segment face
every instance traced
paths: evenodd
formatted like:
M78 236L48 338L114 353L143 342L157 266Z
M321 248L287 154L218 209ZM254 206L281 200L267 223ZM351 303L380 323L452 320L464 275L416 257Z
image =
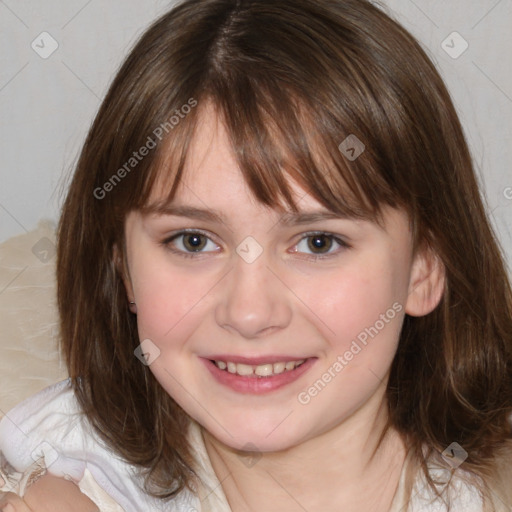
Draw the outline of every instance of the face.
M413 266L412 242L407 215L395 210L385 210L384 227L368 221L308 214L328 211L296 184L291 184L303 216L298 218L285 211L265 207L255 201L240 173L225 132L212 111L205 111L190 152L179 192L165 213L144 215L131 211L126 222L127 290L130 300L135 301L140 340L149 340L159 353L149 368L167 392L216 439L233 448L244 448L249 442L263 452L289 448L339 426L356 411L382 394L393 357L412 284Z

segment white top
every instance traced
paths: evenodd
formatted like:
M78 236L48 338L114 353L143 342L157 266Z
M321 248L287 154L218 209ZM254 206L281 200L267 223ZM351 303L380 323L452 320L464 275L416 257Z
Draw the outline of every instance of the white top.
M102 512L191 512L230 512L230 507L209 460L199 426L194 421L188 435L199 465L199 475L202 485L196 496L186 489L171 501L164 502L149 496L143 491L143 480L136 467L124 461L105 445L96 433L80 409L68 379L51 386L31 397L15 407L0 422L0 485L3 477L5 482L0 491L11 491L23 496L25 489L47 469L50 474L71 479L77 483L83 493L96 503ZM446 506L438 500L433 501L432 493L420 475L415 483L409 508L405 507L404 494L405 466L390 512L445 512ZM482 500L476 489L460 478L464 473L457 468L451 488L452 512L482 512ZM431 474L440 477L450 474L446 470L431 468Z

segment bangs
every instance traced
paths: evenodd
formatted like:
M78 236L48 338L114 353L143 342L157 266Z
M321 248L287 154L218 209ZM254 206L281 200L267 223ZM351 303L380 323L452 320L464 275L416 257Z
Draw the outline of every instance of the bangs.
M209 91L199 98L197 108L164 142L152 166L148 169L145 182L135 208L144 212L161 213L174 200L183 176L188 154L194 137L209 106L225 127L239 168L251 192L260 203L278 210L300 211L300 202L303 196L295 197L290 185L290 178L327 209L340 216L380 222L383 204L397 207L397 201L384 181L356 134L334 122L325 111L323 117L318 106L314 107L296 93L268 84L254 84L240 77L241 84L215 84L218 88ZM346 138L355 147L339 148ZM346 157L360 152L359 156L352 160ZM233 97L238 90L240 98Z
M244 6L227 2L178 7L176 18L165 18L154 26L162 41L149 36L147 45L151 50L146 60L162 59L161 72L150 74L147 65L131 62L128 67L141 65L140 95L135 96L131 88L127 97L138 97L137 118L127 119L135 136L130 147L137 147L141 127L151 133L151 124L166 118L192 96L198 104L160 142L152 157L141 166L117 213L122 218L129 209L153 210L168 203L173 201L181 181L191 144L207 106L211 105L226 129L237 163L250 190L260 203L276 209L300 210L300 198L294 198L290 185L291 179L328 210L339 215L380 221L382 206L403 207L415 223L417 196L424 192L423 177L436 163L425 150L432 144L408 118L422 119L432 115L431 106L424 99L412 69L403 70L402 63L410 57L393 54L376 35L361 34L356 21L341 10L336 20L331 20L321 5L307 4L306 11L296 10L294 3L268 4L249 3ZM364 4L375 30L383 30L380 14ZM187 26L188 15L195 23ZM388 20L390 31L397 28Z

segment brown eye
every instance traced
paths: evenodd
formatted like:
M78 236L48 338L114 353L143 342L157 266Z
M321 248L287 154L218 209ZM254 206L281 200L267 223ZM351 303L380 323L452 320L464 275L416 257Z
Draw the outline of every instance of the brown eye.
M307 232L309 233L304 233L302 238L294 247L293 252L315 262L324 259L338 256L345 250L350 248L350 245L341 238L333 234L326 232Z
M182 231L162 241L161 244L170 251L180 256L192 258L219 252L219 246L213 242L211 238L208 235L198 231L194 231Z
M205 247L207 242L206 237L198 233L187 234L183 235L183 245L186 250L191 252L195 252L200 251Z
M313 253L318 254L323 254L327 252L331 249L333 242L332 236L330 236L323 234L319 234L317 235L313 235L308 237L308 247Z

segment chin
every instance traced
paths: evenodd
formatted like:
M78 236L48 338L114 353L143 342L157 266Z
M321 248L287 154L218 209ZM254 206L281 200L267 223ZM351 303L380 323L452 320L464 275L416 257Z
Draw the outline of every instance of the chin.
M231 423L223 422L225 430L217 425L206 424L205 428L220 442L234 450L240 450L246 452L276 452L286 450L301 443L306 437L304 433L295 431L297 424L292 425L283 420L287 415L283 415L278 421L259 421L256 423L251 423L247 417L241 422ZM294 415L290 413L290 418Z

